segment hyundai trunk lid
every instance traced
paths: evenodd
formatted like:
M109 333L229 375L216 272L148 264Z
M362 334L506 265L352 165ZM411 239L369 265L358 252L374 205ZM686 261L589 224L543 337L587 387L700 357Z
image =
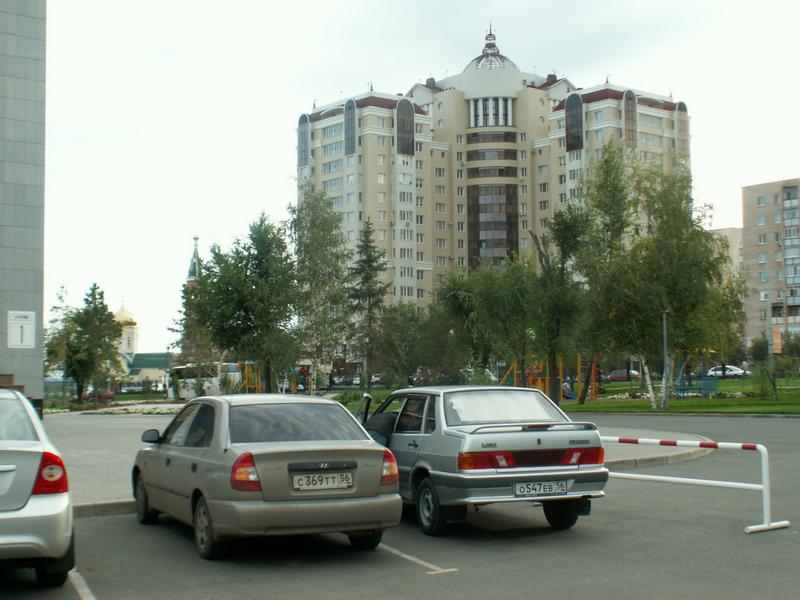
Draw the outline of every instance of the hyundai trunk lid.
M265 500L290 500L370 497L378 494L383 467L384 449L373 442L364 441L276 442L235 445L237 452L252 452L261 486L262 494Z

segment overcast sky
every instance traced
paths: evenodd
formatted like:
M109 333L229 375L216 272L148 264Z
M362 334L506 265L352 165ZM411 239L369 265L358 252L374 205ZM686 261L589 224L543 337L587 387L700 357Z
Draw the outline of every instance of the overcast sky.
M564 75L581 88L605 81L672 97L687 104L691 120L691 150L696 202L714 204L714 227L741 226L741 186L800 176L798 44L799 3L764 1L751 3L704 1L522 1L282 2L251 0L52 0L48 1L45 289L45 306L54 305L59 287L65 286L70 304L78 305L93 281L101 286L112 311L124 305L139 320L139 352L164 352L175 337L167 330L178 316L181 287L188 269L195 234L203 256L212 243L228 246L263 211L275 222L286 218L286 206L295 199L295 130L298 116L313 107L366 91L370 81L378 92L399 93L430 76L438 79L461 71L481 51L490 18L500 50L523 70Z

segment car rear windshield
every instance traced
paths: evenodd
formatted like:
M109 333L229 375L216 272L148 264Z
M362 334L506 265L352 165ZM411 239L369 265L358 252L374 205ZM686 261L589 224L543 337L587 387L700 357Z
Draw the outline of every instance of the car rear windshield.
M25 408L20 400L16 398L0 398L0 441L38 441L38 436Z
M232 406L230 410L230 422L229 427L231 443L248 443L294 441L359 440L369 439L363 431L343 407L337 404L287 404L261 404Z
M451 392L445 394L444 401L445 417L448 425L553 421L565 421L564 417L552 403L538 390L516 390L499 388L495 389Z

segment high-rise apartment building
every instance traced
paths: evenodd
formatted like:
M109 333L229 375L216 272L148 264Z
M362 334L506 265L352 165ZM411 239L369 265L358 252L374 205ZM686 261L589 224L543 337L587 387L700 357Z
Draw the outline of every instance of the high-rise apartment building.
M309 182L326 192L343 216L342 235L354 249L363 221L369 219L375 227L377 245L384 250L391 264L386 276L394 282L394 299L427 303L437 283L449 272L462 272L481 264L500 265L511 256L529 256L533 251L532 235L546 236L553 213L577 197L580 179L611 138L668 169L675 154L689 155L688 115L685 103L607 83L587 89L576 88L568 79L523 72L507 57L501 54L490 30L481 54L468 63L462 73L437 81L431 78L412 87L405 96L369 92L301 114L298 125L298 183Z
M800 334L800 208L798 204L798 190L800 186L800 178L747 186L742 189L743 222L742 245L742 260L748 291L745 302L746 322L745 334L749 341L763 333L771 340L775 352L781 352L783 338L788 334Z
M22 387L29 397L43 397L43 287L44 197L45 93L45 0L0 0L0 387L14 385Z

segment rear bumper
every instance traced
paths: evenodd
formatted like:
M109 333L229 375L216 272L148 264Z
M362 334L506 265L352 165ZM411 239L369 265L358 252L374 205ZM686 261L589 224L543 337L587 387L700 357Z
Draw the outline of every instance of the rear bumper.
M15 511L0 511L0 559L18 559L61 558L67 553L72 538L73 514L69 493L31 496L24 507Z
M232 501L208 500L208 505L217 537L235 537L336 532L383 529L399 525L402 509L401 497L396 494L379 494L373 497L328 500L268 501L259 500L247 501L238 500Z
M608 469L600 467L589 470L556 470L507 473L450 473L435 471L431 473L438 495L440 504L444 506L470 504L477 505L494 503L539 501L578 498L594 498L606 495L603 490L608 480ZM514 492L514 483L529 482L547 482L561 480L567 481L567 493L563 495L523 496L516 496Z

